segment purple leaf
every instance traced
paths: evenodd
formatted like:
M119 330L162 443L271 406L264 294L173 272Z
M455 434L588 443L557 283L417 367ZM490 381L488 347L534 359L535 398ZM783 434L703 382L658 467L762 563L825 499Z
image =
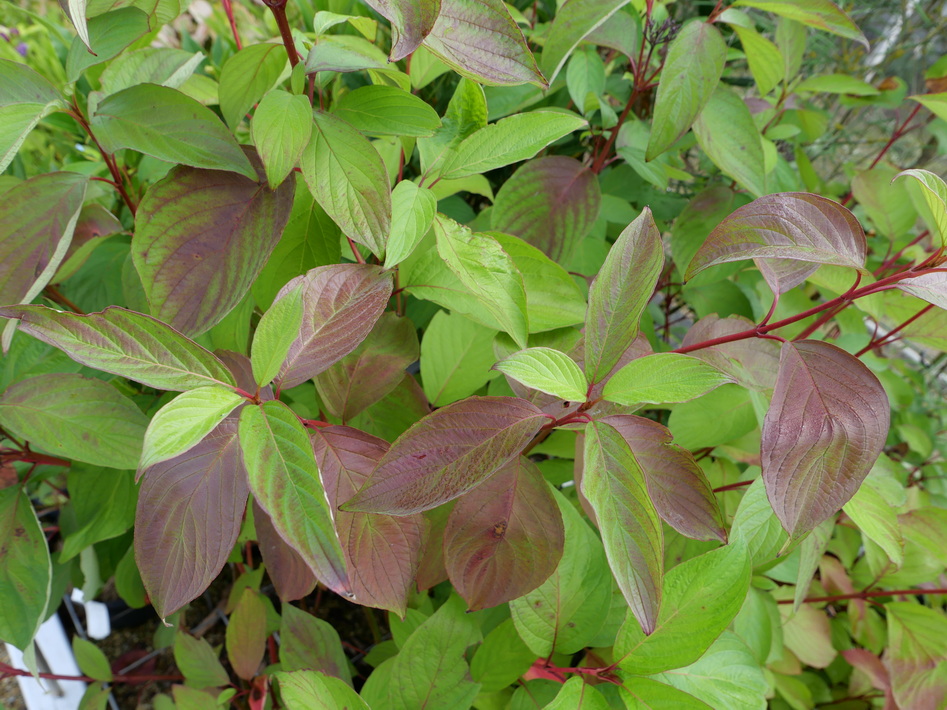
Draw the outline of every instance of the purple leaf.
M761 459L763 479L770 502L783 527L796 540L837 512L854 494L881 452L887 435L890 413L887 395L875 375L859 360L839 348L819 341L804 340L783 344L778 376L770 408L765 417L762 430Z
M924 300L942 309L947 309L947 272L941 271L931 272L899 281L895 284L899 289Z
M649 495L660 517L681 534L693 539L727 541L722 512L706 477L690 452L672 443L672 435L665 426L643 417L628 415L612 415L599 420L616 429L628 445L643 472Z
M398 61L413 53L433 28L440 11L441 0L365 0L368 5L391 22L392 44L389 61Z
M20 319L20 329L38 339L60 349L75 361L101 371L119 375L157 389L182 391L209 384L233 386L234 380L221 361L205 349L165 324L149 316L117 307L110 307L101 312L82 315L58 311L38 305L0 308L0 316Z
M587 236L598 216L601 200L601 193L597 177L578 160L564 156L547 156L527 162L506 181L498 192L491 215L493 229L518 236L542 251L552 260L566 264L575 247Z
M473 611L493 607L524 595L541 585L558 566L564 543L564 528L558 507L543 476L534 463L521 456L512 461L481 485L458 500L449 516L443 542L447 572L454 586Z
M423 524L421 516L396 517L388 515L337 511L335 519L336 528L346 559L355 600L360 604L388 609L403 617L418 568ZM389 448L387 442L353 428L334 426L309 432L314 452L330 505L334 509L354 495Z
M179 166L148 190L138 209L132 255L153 315L185 334L193 336L204 332L223 319L244 297L277 243L289 217L293 202L293 182L285 182L274 192L259 184L265 181L258 157L250 152L249 156L260 174L259 183L236 173Z
M422 544L420 560L417 576L417 586L420 591L425 591L448 579L448 575L445 564L443 539L450 513L455 505L453 501L422 514L424 528L422 538Z
M138 499L135 528L135 555L144 585L160 617L165 618L201 594L218 575L226 562L238 537L249 491L238 442L236 421L230 419L225 421L193 448L182 455L156 465L145 472Z
M433 28L424 41L425 46L460 74L485 85L509 85L532 83L544 89L549 86L541 73L521 31L511 17L502 0L441 0L441 9Z
M832 200L806 193L778 193L764 196L738 209L715 228L690 262L685 277L689 279L710 266L747 259L782 259L818 264L845 266L863 270L866 254L866 239L860 224L851 212ZM778 267L762 262L761 271L775 293L782 293L801 283L811 272L811 267L795 264L790 267Z
M224 364L235 380L238 387L247 392L254 392L257 386L252 371L250 359L245 355L227 350L217 350L214 354ZM274 399L274 394L271 386L261 387L258 395L262 402Z
M612 246L600 271L590 289L585 338L585 373L590 383L598 383L608 374L638 335L640 317L651 296L664 264L663 246L650 210L646 208L621 234Z
M331 414L347 421L391 392L405 376L405 368L419 358L419 345L415 327L411 320L397 316L394 312L383 314L368 337L351 353L325 371L316 376L316 387L323 404Z
M257 536L257 540L266 570L276 589L277 595L283 603L303 598L313 591L317 581L310 568L298 553L280 537L273 525L271 518L254 499L253 504L253 518Z
M741 340L700 349L690 353L728 374L745 387L756 390L768 390L773 388L778 370L779 354L779 345L775 340L759 338L748 338ZM682 342L684 347L705 341L749 330L756 326L753 322L741 316L722 318L716 315L709 315L699 321L689 329Z
M470 397L437 410L415 424L392 445L359 492L343 508L350 511L387 513L405 515L432 509L476 487L517 456L548 419L538 408L527 402L513 397Z
M67 253L85 196L88 180L86 176L70 172L59 172L35 176L18 184L5 193L0 209L0 304L28 303L47 285Z
M316 268L288 282L277 296L277 301L302 283L304 312L300 332L291 346L276 381L281 389L294 387L316 376L351 352L367 337L384 310L393 289L393 276L378 266L358 264L337 264Z
M595 513L608 561L620 589L632 612L646 634L652 633L656 626L661 600L663 568L663 534L659 518L649 497L642 470L624 439L614 427L599 421L593 421L587 426L581 489Z

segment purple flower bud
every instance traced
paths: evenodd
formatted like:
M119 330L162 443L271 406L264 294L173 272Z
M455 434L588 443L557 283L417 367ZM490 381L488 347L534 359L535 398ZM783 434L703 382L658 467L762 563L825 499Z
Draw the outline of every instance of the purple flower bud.
M6 33L0 32L0 38L1 38L5 41L9 42L10 40L10 38Z
M25 42L21 42L17 45L16 50L22 57L27 57L28 52L28 47Z

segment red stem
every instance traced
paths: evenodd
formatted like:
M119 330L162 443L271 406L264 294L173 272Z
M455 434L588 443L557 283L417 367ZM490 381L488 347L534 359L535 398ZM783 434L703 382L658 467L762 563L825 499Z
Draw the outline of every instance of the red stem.
M742 481L729 484L712 489L714 493L724 492L726 491L735 490L752 484L754 482L752 481Z
M853 599L867 599L875 597L897 596L910 595L922 595L947 594L947 588L940 588L938 589L917 589L895 590L886 591L882 590L870 591L866 590L859 592L837 595L807 598L803 600L804 603L829 602ZM788 604L795 603L793 599L777 600L777 604Z
M358 249L354 241L350 238L346 237L353 253L355 259L357 263L362 264L366 263Z
M134 218L138 207L134 204L125 188L122 177L114 158L111 154L104 150L94 134L89 124L81 112L75 98L73 98L73 110L69 111L70 114L82 127L96 146L100 153L113 178L114 185Z
M877 340L873 337L870 343L856 353L856 357L859 357L867 352L881 347L886 344L894 341L893 336L906 327L925 314L933 308L933 304L929 304L881 338Z
M275 19L280 31L281 37L286 48L291 67L295 67L299 60L299 58L285 12L285 7L287 0L264 0L265 4L269 7Z
M884 260L882 264L875 270L874 274L876 277L895 264L907 249L915 245L925 238L929 234L929 230L924 230L908 244L892 256Z
M113 677L111 683L142 683L156 681L166 681L179 682L184 680L183 676L177 675L118 675ZM37 673L40 678L51 680L76 681L95 683L102 681L83 675L64 675L48 673ZM0 676L6 677L11 676L32 676L33 674L29 671L15 668L0 661Z
M67 467L71 467L71 461L30 451L12 451L3 454L3 458L6 459L43 465Z
M231 0L221 0L230 25L235 42L238 51L242 49L242 43L237 28L233 12L233 9Z

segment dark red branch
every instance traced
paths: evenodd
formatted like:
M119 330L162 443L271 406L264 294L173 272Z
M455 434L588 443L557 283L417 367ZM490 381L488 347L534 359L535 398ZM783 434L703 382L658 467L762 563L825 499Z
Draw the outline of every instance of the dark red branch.
M853 599L868 599L876 597L915 595L924 595L947 594L947 588L941 588L937 589L918 589L896 590L883 591L885 590L864 591L845 594L806 598L802 602L807 603L842 601ZM777 604L790 604L795 603L793 599L777 600Z

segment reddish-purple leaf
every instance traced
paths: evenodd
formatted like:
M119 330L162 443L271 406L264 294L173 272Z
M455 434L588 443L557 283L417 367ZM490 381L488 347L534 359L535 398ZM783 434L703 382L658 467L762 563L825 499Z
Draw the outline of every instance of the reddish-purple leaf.
M693 539L727 541L722 512L706 477L690 452L672 443L673 436L665 426L643 417L630 415L612 415L599 420L615 428L629 446L644 475L649 495L660 517L678 532Z
M393 276L378 266L359 264L338 264L319 267L289 281L277 295L277 301L302 284L304 309L302 325L298 336L291 346L277 378L277 384L283 389L294 387L312 378L354 350L369 334L384 310L393 289Z
M783 526L793 539L799 538L836 513L854 494L881 452L888 432L890 411L887 395L875 375L855 357L836 347L819 341L803 340L782 345L779 371L771 405L763 422L761 450L762 475L771 505Z
M914 602L891 602L884 605L887 616L887 646L883 655L883 663L889 674L894 700L901 710L922 710L947 708L947 675L945 671L947 652L947 617L940 608L930 608Z
M253 392L257 387L256 381L253 375L251 361L246 355L226 350L219 350L214 353L227 368L234 378L237 386L247 392ZM258 396L261 401L269 401L274 399L274 394L271 385L266 385L260 389ZM230 416L238 416L237 412Z
M135 557L146 590L158 614L164 618L201 594L217 576L225 564L238 537L249 491L237 440L237 422L228 418L191 450L170 460L157 464L146 471L139 494L135 527Z
M779 360L779 345L775 340L759 338L747 338L742 340L722 344L696 350L689 354L704 360L725 373L730 375L739 383L748 388L756 390L765 390L772 389L775 383ZM725 319L713 314L701 319L689 329L682 342L683 347L748 330L755 328L755 324L748 319L740 316L731 316Z
M581 485L582 492L594 510L610 568L632 612L647 635L655 630L661 602L663 569L663 531L655 508L649 497L644 474L626 442L614 427L599 421L593 421L587 426L584 453L584 468Z
M897 288L926 301L942 309L947 309L947 272L938 271L905 279L896 283Z
M153 315L160 320L191 336L203 333L222 319L242 300L278 242L289 217L293 202L294 184L288 180L273 192L265 187L265 178L259 159L252 151L248 156L260 174L259 183L236 173L179 166L148 190L138 209L132 255Z
M809 193L780 193L763 196L738 209L715 228L690 262L685 277L689 279L710 266L754 258L774 292L781 293L795 287L813 272L811 264L827 264L852 267L863 271L866 255L866 241L864 231L852 213L834 201ZM776 266L767 259L789 260L808 263Z
M443 539L450 513L454 505L453 501L422 514L424 528L422 538L421 556L417 576L417 586L419 590L425 591L448 579L444 556Z
M345 422L390 393L405 377L405 368L419 358L419 346L416 329L411 320L401 317L392 312L383 314L368 337L352 352L317 376L315 382L321 401L329 412Z
M409 595L418 569L423 522L420 515L401 517L379 514L353 513L337 510L335 518L336 529L344 552L355 599L359 604L387 609L404 616ZM350 427L332 426L310 432L314 452L330 505L334 509L354 495L389 448L388 442Z
M382 512L398 515L406 515L431 509L457 497L479 485L516 456L549 419L534 405L513 397L470 397L437 410L415 424L392 445L359 492L344 507L347 511Z
M493 607L524 595L541 585L556 568L561 557L564 543L564 528L558 507L543 476L534 463L520 455L481 485L458 500L449 516L443 542L446 566L451 582L473 611Z
M601 193L596 175L576 159L565 156L548 156L529 161L517 170L503 185L497 194L491 214L493 229L518 236L541 250L554 261L567 263L574 247L586 237L598 216L601 200Z
M434 26L440 10L441 0L365 0L368 5L391 22L392 44L389 61L397 61L406 57L415 51Z
M5 193L0 209L0 305L30 302L49 282L67 252L86 192L88 177L74 172L57 172L35 176L18 184Z
M585 373L590 383L598 383L608 374L638 335L640 317L651 296L664 264L663 246L650 210L646 208L621 234L612 247L590 290L585 335Z
M283 671L314 670L339 678L351 685L352 681L347 659L342 648L339 636L331 624L286 603L282 608L280 635L281 639L280 660Z
M311 570L299 554L281 538L273 525L271 518L254 499L253 504L253 514L257 540L266 570L276 589L277 595L283 603L303 598L313 591L317 581Z

